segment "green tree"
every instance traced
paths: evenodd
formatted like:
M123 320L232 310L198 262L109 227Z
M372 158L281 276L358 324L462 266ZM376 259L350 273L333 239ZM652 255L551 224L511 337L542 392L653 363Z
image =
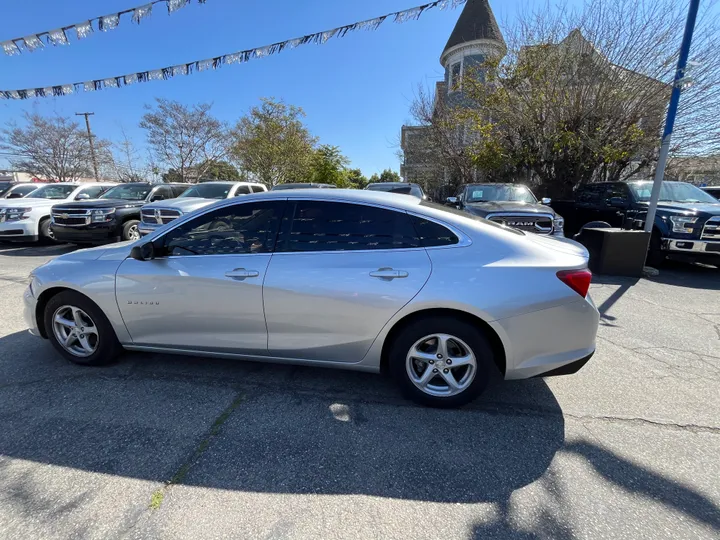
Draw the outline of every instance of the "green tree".
M302 122L305 114L301 108L268 98L262 98L259 106L252 107L248 113L240 119L231 133L231 156L241 165L242 169L270 187L281 183L307 181L312 160L315 155L313 148L316 141Z
M354 169L348 169L346 172L346 179L347 187L358 189L363 189L369 184L368 178L363 175L360 169L356 168Z
M369 177L368 183L376 183L381 181L380 177L377 173L373 173L370 178Z
M212 160L202 163L200 167L204 172L202 177L198 181L219 180L231 180L235 181L240 180L241 176L236 167L226 161L220 160Z
M307 178L309 182L322 183L334 185L340 187L346 187L347 181L346 165L350 162L340 151L337 146L327 145L320 145L313 153L309 169L309 174Z
M380 175L379 180L381 182L400 182L401 180L400 174L390 169L384 169Z

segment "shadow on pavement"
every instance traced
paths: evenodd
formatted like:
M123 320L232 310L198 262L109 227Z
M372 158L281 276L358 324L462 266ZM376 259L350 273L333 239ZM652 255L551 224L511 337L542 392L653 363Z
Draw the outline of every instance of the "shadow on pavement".
M660 269L660 275L646 279L650 281L678 287L684 287L700 289L716 290L720 290L720 268L713 268L713 267L674 261L667 261Z
M74 251L78 247L70 244L54 244L32 243L16 243L0 242L0 255L8 257L57 256Z
M423 408L402 400L391 383L379 375L163 355L126 355L120 364L107 368L80 368L60 360L47 343L22 332L0 339L0 424L0 456L91 472L165 482L175 480L188 485L257 492L313 494L360 494L415 500L463 503L506 500L513 491L542 477L564 440L564 421L559 405L545 383L539 379L493 387L487 396L466 409L449 411Z

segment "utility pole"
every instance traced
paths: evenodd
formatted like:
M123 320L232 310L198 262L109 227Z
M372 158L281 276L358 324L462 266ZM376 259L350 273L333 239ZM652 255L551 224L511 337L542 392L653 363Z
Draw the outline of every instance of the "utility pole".
M668 110L653 186L645 224L645 232L652 233L657 207L668 155L682 87L684 83L686 67L700 0L690 0L689 10L683 37Z
M89 116L94 115L94 112L84 112L82 113L76 113L76 116L84 116L86 125L90 148L94 172L95 180L99 181L98 169L94 146L93 138L90 126L89 120Z

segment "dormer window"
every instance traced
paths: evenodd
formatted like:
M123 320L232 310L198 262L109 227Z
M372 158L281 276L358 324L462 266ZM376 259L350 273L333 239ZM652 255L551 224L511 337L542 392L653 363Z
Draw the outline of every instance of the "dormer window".
M449 87L448 92L450 93L462 90L461 89L462 83L462 61L453 63L450 67L449 78Z

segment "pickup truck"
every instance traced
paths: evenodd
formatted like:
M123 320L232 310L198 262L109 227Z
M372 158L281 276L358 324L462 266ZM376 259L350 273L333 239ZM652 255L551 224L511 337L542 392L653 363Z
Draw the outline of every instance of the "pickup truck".
M475 215L506 226L542 235L564 236L564 218L555 212L549 205L551 199L543 199L539 202L533 193L526 186L518 184L482 183L466 185L456 197L447 197L447 204L454 206L470 214Z
M664 181L662 185L649 248L648 263L652 265L661 264L667 257L694 262L706 262L710 264L720 264L720 201L695 186L684 182ZM581 229L584 224L594 221L606 222L612 226L628 229L642 229L644 225L653 185L653 181L629 181L625 182L606 182L586 184L576 188L574 201L555 201L552 206L564 214L567 220L567 230L572 233Z
M55 240L51 226L51 208L58 203L94 199L115 185L110 183L88 183L64 182L43 185L22 198L0 199L0 241L20 241L27 242L46 241L50 242Z
M123 240L135 240L140 238L139 227L142 206L149 202L175 198L188 188L188 184L155 184L138 182L117 185L106 192L98 200L57 205L52 208L52 220L51 227L56 241L78 244L99 244Z
M253 193L267 192L267 188L263 184L248 182L214 181L194 185L181 194L179 198L147 204L141 208L141 222L139 226L139 232L141 236L145 236L160 227L186 214L202 208L220 200Z

